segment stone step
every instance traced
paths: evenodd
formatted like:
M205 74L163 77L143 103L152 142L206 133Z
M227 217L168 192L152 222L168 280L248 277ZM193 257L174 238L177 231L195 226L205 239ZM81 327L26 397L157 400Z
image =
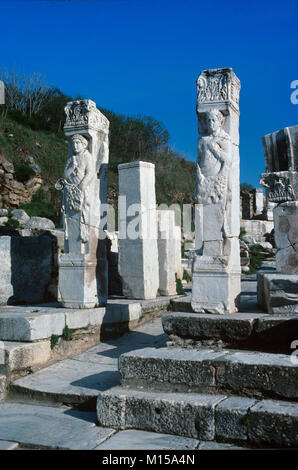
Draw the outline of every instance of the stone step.
M178 312L167 313L162 316L162 323L165 332L172 337L175 342L181 345L185 342L220 342L226 346L243 347L254 350L255 349L290 352L290 346L293 341L297 339L298 323L298 317L291 315L271 315L263 313L239 313L227 315Z
M211 450L247 450L247 448L223 443L203 441L181 436L175 436L167 434L130 429L118 432L98 446L95 450L127 450L129 446L129 450ZM154 460L158 463L158 458Z
M15 374L21 374L45 363L50 360L51 356L50 341L42 341L34 343L16 342L2 341L4 342L0 342L0 373L3 373L8 376L12 376Z
M6 441L4 440L0 440L0 451L5 450L14 450L18 449L19 445L17 442Z
M298 446L298 404L284 401L264 400L259 401L253 398L220 395L171 393L142 391L125 387L116 387L100 394L97 403L97 414L100 425L114 428L120 430L135 428L142 430L183 436L205 441L240 442L250 445L264 447L268 446L281 448Z
M14 403L0 403L0 439L10 441L18 442L21 447L30 447L44 449L56 449L89 450L94 449L115 433L114 429L103 428L96 425L96 413L92 412L85 412L67 408L59 408L26 404Z
M128 326L132 328L159 315L166 310L172 299L180 296L165 296L150 300L133 300L121 298L109 298L106 307L101 307L90 309L77 309L63 308L57 303L41 304L33 306L0 306L0 341L33 342L51 338L52 335L56 335L61 336L66 325L71 329L78 330L99 329L101 338L109 338L123 333L128 330Z
M188 348L147 348L126 353L120 356L119 363L122 385L127 385L137 388L141 387L146 389L183 392L224 393L257 397L266 397L298 401L298 365L292 356L248 351L227 350L215 351L211 349L189 349Z
M117 364L103 364L86 362L79 360L68 359L52 365L11 383L10 386L10 397L14 399L48 403L54 403L72 405L87 405L89 410L95 409L98 393L119 384L120 377Z

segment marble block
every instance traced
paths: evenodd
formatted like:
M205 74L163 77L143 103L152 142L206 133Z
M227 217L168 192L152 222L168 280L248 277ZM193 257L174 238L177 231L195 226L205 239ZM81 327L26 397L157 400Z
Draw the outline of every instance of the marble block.
M158 230L158 247L159 269L159 294L167 296L170 295L176 295L176 291L175 270L176 266L175 261L175 215L174 211L168 210L157 210Z
M152 299L156 298L159 286L159 272L158 255L157 232L157 221L155 187L155 165L147 162L138 161L119 165L119 253L118 264L119 272L122 282L123 295L129 298L138 299Z

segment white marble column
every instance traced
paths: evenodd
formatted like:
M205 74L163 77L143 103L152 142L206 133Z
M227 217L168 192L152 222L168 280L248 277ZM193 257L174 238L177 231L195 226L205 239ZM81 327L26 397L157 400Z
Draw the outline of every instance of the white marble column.
M123 293L127 298L142 299L152 299L156 298L159 286L159 273L158 256L157 233L157 218L155 188L155 165L147 162L138 161L119 165L119 257L119 273L121 277Z

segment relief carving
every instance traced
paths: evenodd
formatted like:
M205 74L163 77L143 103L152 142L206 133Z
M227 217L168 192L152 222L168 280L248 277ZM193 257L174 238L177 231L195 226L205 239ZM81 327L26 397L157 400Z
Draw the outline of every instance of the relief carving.
M62 211L64 216L65 226L65 236L68 240L68 230L67 223L68 217L72 217L76 212L80 212L80 235L82 243L87 243L89 238L90 201L89 188L91 183L97 176L95 165L92 156L88 150L88 140L79 134L75 134L72 138L73 151L67 161L64 172L63 177L58 180L55 187L59 190L63 190Z
M223 130L224 118L223 114L217 110L211 110L199 118L204 120L203 126L207 134L200 137L198 143L198 155L196 167L196 176L195 199L198 204L206 204L222 202L224 205L228 189L228 179L229 171L232 162L231 157L231 140L229 135Z
M272 202L284 202L288 201L295 200L295 195L291 184L288 177L282 176L277 173L269 173L267 174L262 174L260 180L260 184L267 188L268 188L268 199Z
M102 131L107 132L109 127L109 122L101 112L96 108L96 104L91 100L78 100L71 102L67 103L66 108L65 106L66 120L65 127L90 126Z

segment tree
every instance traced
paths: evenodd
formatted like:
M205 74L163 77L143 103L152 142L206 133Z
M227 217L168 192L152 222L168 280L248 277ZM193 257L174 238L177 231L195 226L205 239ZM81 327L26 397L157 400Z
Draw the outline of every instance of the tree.
M10 110L20 111L23 115L28 114L30 118L34 114L38 114L42 106L49 96L51 92L51 88L47 85L43 76L39 72L35 72L30 75L18 72L14 68L11 71L7 70L0 72L0 79L5 83L5 115Z
M254 189L254 188L251 184L244 182L245 183L241 183L240 186L240 191L250 191Z

